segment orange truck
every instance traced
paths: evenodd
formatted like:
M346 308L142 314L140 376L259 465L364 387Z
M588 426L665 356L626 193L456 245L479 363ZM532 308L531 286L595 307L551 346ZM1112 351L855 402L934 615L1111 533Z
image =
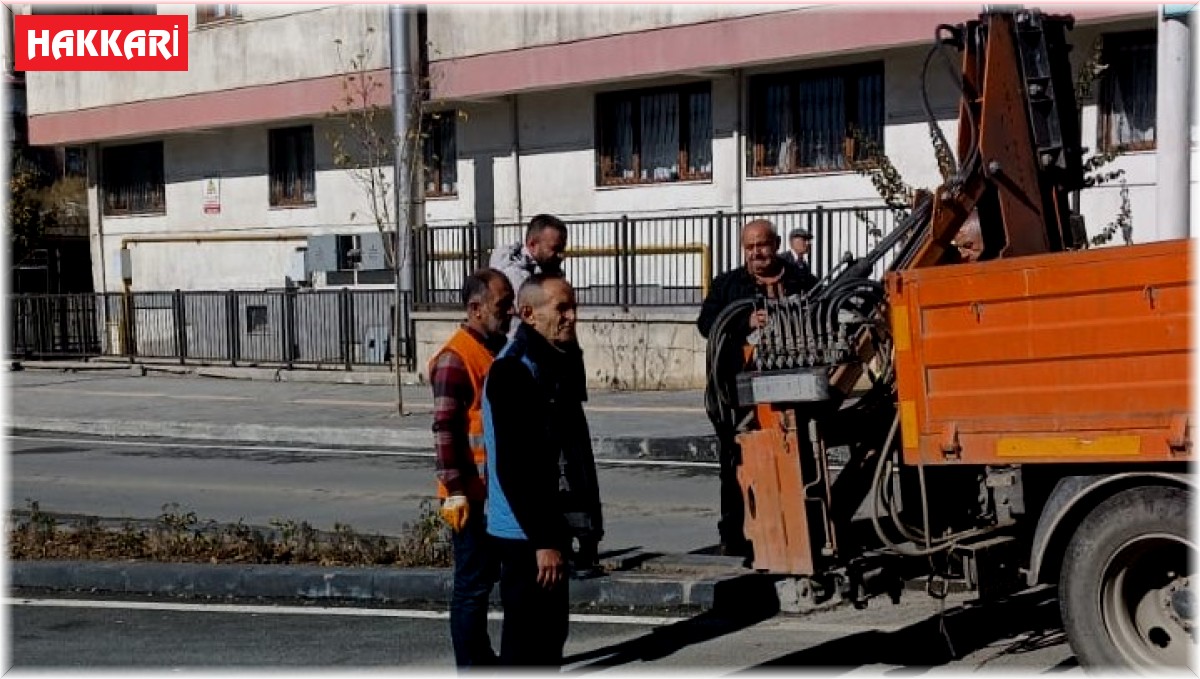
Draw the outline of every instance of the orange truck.
M752 546L751 568L777 575L782 602L798 608L840 596L860 605L884 591L898 599L902 581L925 576L933 593L956 578L989 601L1043 584L1056 586L1064 628L1079 661L1090 667L1185 667L1196 642L1197 549L1189 533L1193 491L1190 393L1191 245L1185 240L1088 250L1083 226L1067 205L1070 192L1084 187L1077 116L1065 54L1071 19L1016 9L990 12L964 25L939 27L937 49L957 48L961 56L963 101L960 111L959 172L950 182L918 200L908 219L871 254L847 265L803 298L746 300L725 310L710 333L710 360L717 364L752 310L766 309L769 322L754 342L752 363L716 388L716 404L740 424L738 477L746 507L745 533ZM977 216L984 245L980 261L965 261L953 242L962 224ZM881 282L870 277L885 252L895 260Z

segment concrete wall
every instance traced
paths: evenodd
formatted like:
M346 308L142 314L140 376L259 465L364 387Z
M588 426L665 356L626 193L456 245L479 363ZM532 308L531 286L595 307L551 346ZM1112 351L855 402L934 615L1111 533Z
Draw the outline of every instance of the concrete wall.
M28 77L30 115L35 115L83 109L335 75L344 72L333 40L341 38L348 55L365 48L370 54L365 67L371 69L388 67L386 5L305 5L301 6L238 4L242 17L233 21L195 26L195 5L158 5L159 15L177 15L189 25L189 70L185 72L29 72Z
M577 335L584 354L589 387L638 390L699 389L704 387L706 342L695 328L696 310L650 310L627 312L580 308ZM428 362L462 322L461 312L416 312L414 318L416 345L416 370L424 381L428 381Z
M483 6L459 6L430 4L428 8L429 23L430 59L434 61L581 40L619 33L641 31L816 6L810 4L757 6L752 4L700 5L639 5L634 12L627 6L600 5L582 6L563 5Z

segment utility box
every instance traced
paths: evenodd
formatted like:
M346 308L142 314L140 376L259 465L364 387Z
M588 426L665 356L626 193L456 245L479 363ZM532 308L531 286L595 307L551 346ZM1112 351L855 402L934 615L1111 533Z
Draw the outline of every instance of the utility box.
M361 257L358 267L359 270L387 270L387 258L384 249L385 245L381 232L375 231L359 234L359 246Z
M311 273L318 272L334 271L338 269L337 250L337 235L314 235L308 237L307 246L304 255L305 276L311 280Z

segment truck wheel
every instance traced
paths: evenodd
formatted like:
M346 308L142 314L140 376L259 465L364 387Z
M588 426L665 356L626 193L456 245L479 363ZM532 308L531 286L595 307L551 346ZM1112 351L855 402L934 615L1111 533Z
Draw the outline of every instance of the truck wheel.
M1085 517L1067 545L1060 576L1059 596L1063 622L1070 644L1082 665L1089 667L1151 668L1165 666L1186 667L1196 634L1194 619L1196 587L1200 578L1196 570L1196 547L1188 535L1189 491L1168 486L1145 486L1119 492L1101 503Z

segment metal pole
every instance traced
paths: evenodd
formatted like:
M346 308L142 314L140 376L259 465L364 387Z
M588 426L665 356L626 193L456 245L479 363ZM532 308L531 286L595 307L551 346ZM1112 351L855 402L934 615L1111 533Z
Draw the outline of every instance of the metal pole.
M396 384L397 406L400 416L405 414L401 374L400 347L400 321L405 289L411 289L410 281L412 269L405 252L412 240L412 191L417 135L412 125L415 98L413 94L413 47L411 19L411 10L401 5L389 5L390 64L394 134L394 159L395 209L396 221L393 263L395 276L393 326L394 346L392 351Z
M1189 234L1190 151L1188 111L1190 100L1190 38L1188 7L1166 5L1160 11L1157 53L1157 136L1156 145L1157 185L1156 220L1160 225L1159 238L1163 240L1188 238Z

